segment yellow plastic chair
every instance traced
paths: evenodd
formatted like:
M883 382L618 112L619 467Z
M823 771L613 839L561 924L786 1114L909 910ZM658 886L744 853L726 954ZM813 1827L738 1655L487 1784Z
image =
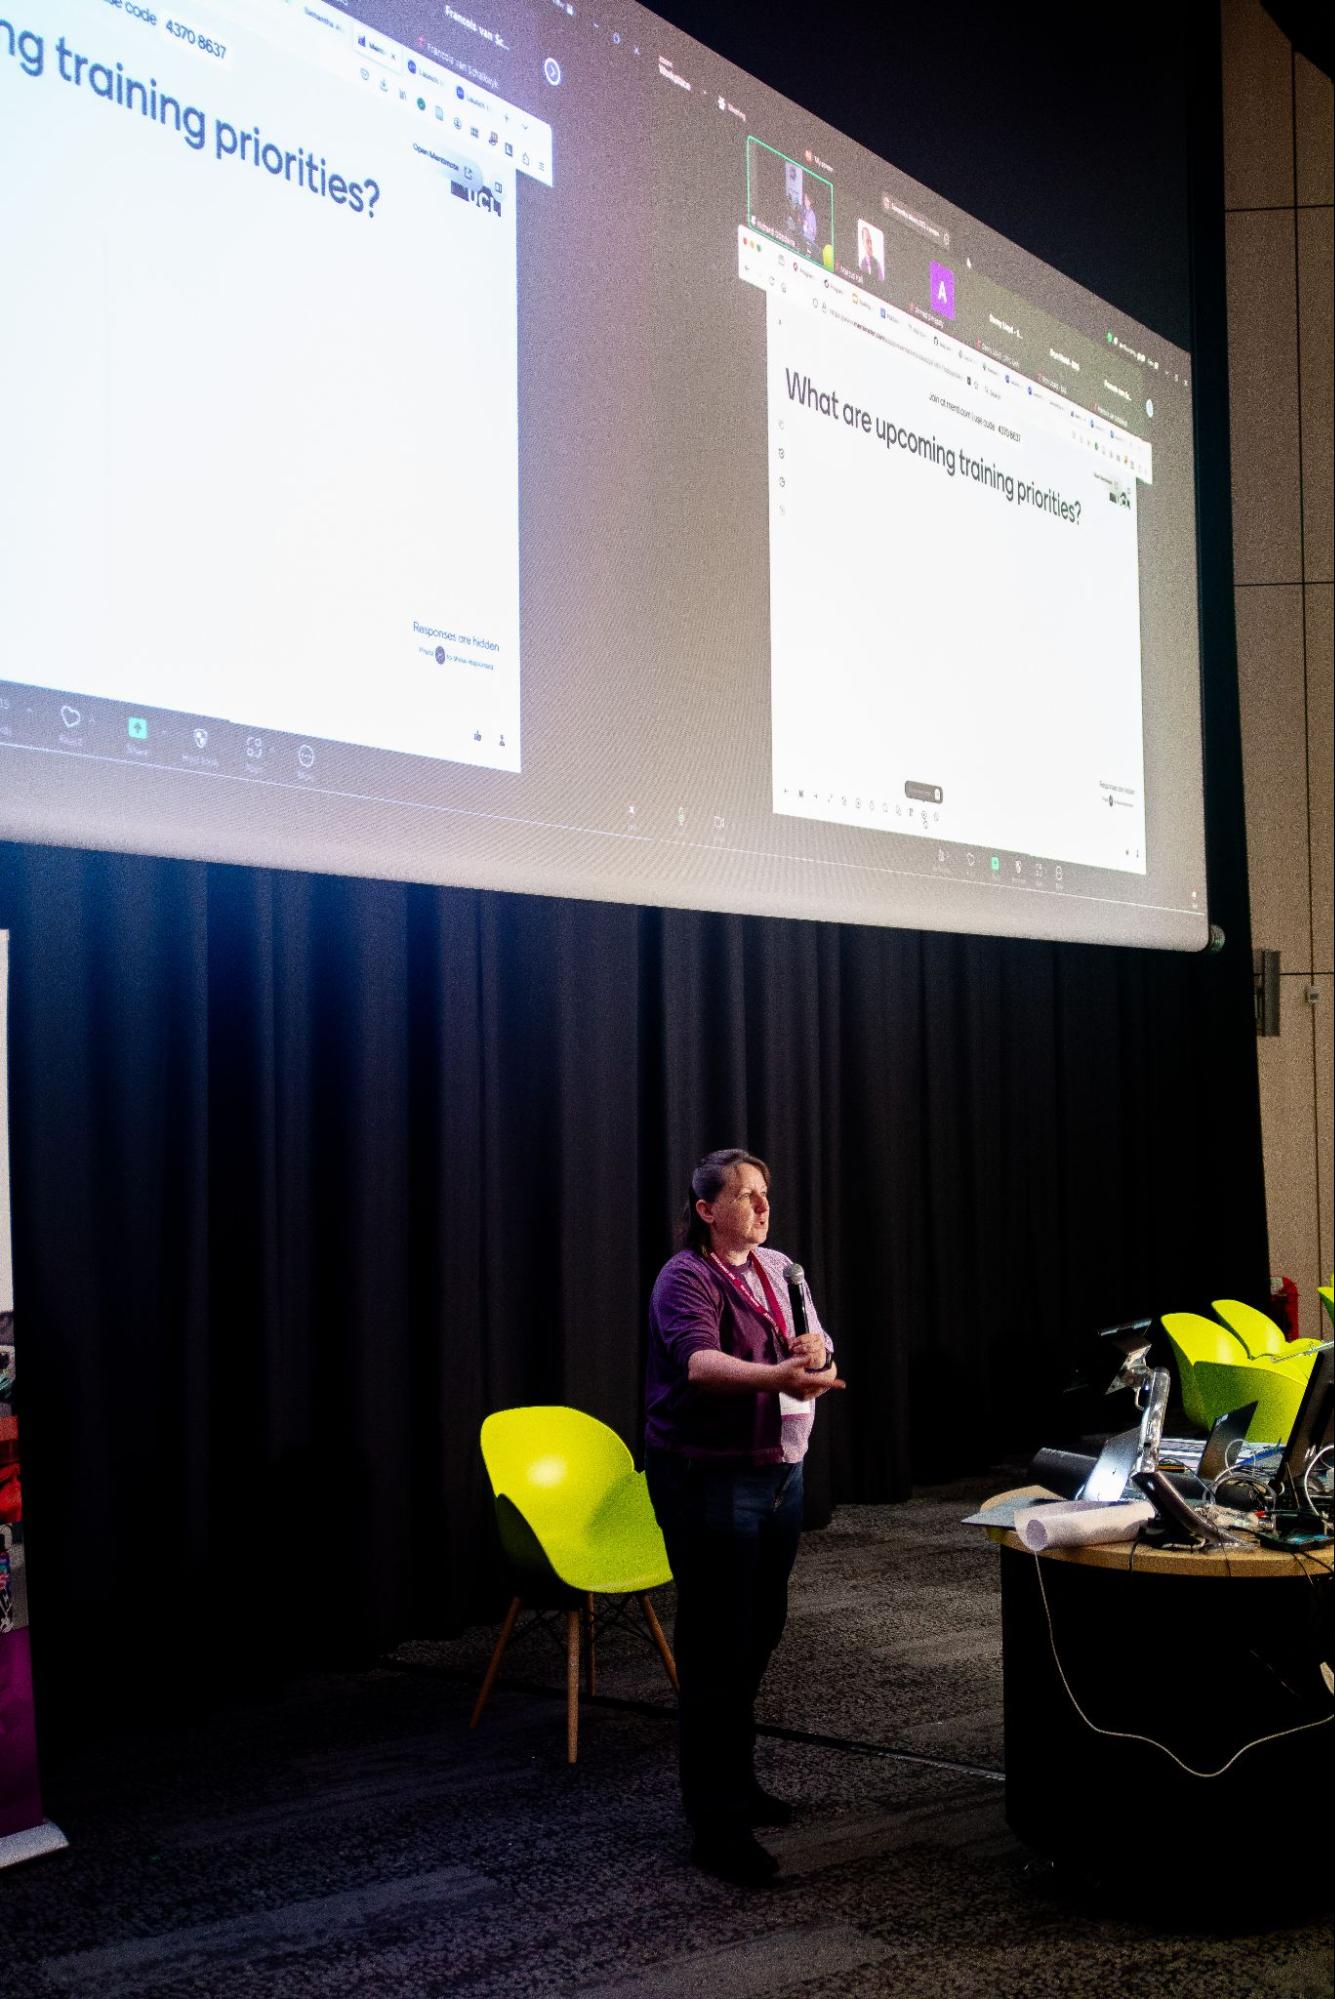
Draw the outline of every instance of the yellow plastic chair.
M502 1543L517 1584L469 1724L476 1728L498 1675L504 1652L522 1608L563 1611L567 1621L567 1762L577 1759L581 1622L584 1627L586 1691L596 1692L595 1596L637 1596L673 1688L678 1685L675 1663L648 1593L671 1580L671 1570L643 1474L635 1471L631 1454L614 1430L582 1412L558 1404L499 1411L485 1419L480 1433L483 1457L494 1494Z
M1204 1362L1225 1366L1248 1359L1246 1348L1233 1332L1219 1322L1193 1312L1173 1312L1162 1315L1161 1322L1171 1343L1178 1366L1180 1394L1184 1410L1191 1422L1208 1432L1219 1415L1241 1405L1234 1404L1212 1409L1198 1382L1196 1370Z
M1255 1400L1257 1406L1246 1432L1247 1441L1258 1443L1287 1443L1307 1382L1307 1372L1249 1359L1235 1364L1202 1360L1193 1365L1196 1384L1203 1406L1211 1412L1210 1422Z
M1313 1341L1289 1341L1279 1327L1265 1314L1242 1301L1230 1299L1212 1300L1213 1309L1228 1328L1236 1335L1253 1359L1269 1356L1287 1359L1312 1354L1320 1343Z
M1328 1317L1335 1326L1335 1276L1331 1281L1324 1285L1318 1287L1318 1294Z

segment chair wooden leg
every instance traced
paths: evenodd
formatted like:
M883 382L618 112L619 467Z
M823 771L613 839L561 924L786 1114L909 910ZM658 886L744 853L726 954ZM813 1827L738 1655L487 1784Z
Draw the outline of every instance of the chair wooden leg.
M580 1610L570 1609L567 1614L567 1756L568 1764L572 1765L577 1761L579 1693Z
M675 1692L680 1690L676 1664L649 1596L645 1594L640 1599L650 1632L662 1659L670 1682Z
M593 1593L588 1593L585 1598L584 1613L584 1633L586 1649L585 1664L585 1691L591 1698L596 1694L595 1626Z
M511 1603L505 1618L470 1720L470 1729L477 1726L498 1675L503 1654L522 1606L522 1598L516 1597Z

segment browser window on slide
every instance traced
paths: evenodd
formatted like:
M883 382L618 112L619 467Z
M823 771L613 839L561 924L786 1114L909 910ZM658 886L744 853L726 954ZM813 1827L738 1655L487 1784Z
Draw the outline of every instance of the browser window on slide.
M775 812L1143 873L1145 869L1140 632L1135 472L1095 440L1083 412L1035 413L1031 397L988 393L977 356L832 277L781 258L782 281L766 289L770 466L771 686ZM743 239L743 275L775 261L772 249Z
M331 20L277 10L274 41L255 31L243 10L199 6L191 44L174 42L113 10L96 20L96 38L45 37L40 59L52 68L32 224L63 247L44 267L45 311L11 330L22 377L35 391L16 412L19 454L37 482L8 492L3 524L7 568L27 584L9 597L9 651L30 684L191 714L205 762L210 720L244 722L260 745L270 730L517 771L520 766L516 165L461 96L461 117L409 123L373 61L332 41ZM98 174L109 119L121 151L116 177ZM107 328L100 345L85 337L94 310Z

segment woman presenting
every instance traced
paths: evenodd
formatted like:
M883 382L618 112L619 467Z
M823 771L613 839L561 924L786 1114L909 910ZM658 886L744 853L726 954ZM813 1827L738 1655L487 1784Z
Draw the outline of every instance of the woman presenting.
M792 1808L762 1790L753 1772L754 1703L763 1673L785 1625L788 1583L802 1523L802 1466L819 1396L838 1386L830 1344L807 1297L807 1331L795 1328L784 1276L787 1258L764 1246L769 1228L769 1168L746 1150L732 1149L710 1153L694 1171L681 1231L684 1245L665 1265L652 1291L646 1397L646 1473L677 1587L675 1650L680 1681L679 1752L683 1802L694 1833L692 1860L710 1873L748 1885L763 1885L778 1868L773 1856L754 1838L753 1826L786 1824Z

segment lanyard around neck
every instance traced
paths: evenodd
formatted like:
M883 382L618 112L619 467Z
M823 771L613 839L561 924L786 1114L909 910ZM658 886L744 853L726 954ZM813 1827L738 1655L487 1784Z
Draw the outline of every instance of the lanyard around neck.
M766 1306L762 1305L748 1286L711 1250L708 1259L714 1267L757 1314L770 1321L785 1344L792 1344L793 1336L788 1329L777 1297L762 1263L753 1256L749 1259L749 1267L755 1271L766 1299Z

